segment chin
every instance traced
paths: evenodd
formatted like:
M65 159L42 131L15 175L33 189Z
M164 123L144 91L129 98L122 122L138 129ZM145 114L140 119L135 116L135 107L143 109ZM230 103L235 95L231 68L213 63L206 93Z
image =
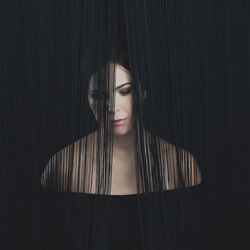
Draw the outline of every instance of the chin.
M122 136L130 133L132 129L127 127L125 127L119 126L121 127L117 126L119 127L114 128L114 136Z

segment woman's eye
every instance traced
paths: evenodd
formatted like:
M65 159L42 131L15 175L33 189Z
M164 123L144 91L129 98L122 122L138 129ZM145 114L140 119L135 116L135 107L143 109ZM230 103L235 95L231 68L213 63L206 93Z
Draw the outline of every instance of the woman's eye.
M131 88L128 89L120 91L121 96L122 95L126 95L131 93Z

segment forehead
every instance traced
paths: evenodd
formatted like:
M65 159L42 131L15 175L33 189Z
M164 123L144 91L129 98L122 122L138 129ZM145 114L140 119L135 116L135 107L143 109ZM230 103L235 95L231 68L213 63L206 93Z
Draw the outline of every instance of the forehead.
M114 88L119 86L123 84L123 83L130 82L131 80L130 74L128 70L119 64L109 63L109 68L107 74L108 76L109 74L109 81L111 84L114 80L115 87L114 85ZM89 89L96 89L97 87L97 76L96 74L91 76L89 84Z

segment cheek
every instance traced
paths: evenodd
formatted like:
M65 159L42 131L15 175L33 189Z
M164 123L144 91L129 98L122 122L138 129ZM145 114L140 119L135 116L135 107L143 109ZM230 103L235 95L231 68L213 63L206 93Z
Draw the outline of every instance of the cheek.
M93 100L90 98L88 99L90 107L93 113L96 114L97 108L97 103Z
M132 113L132 97L130 96L125 99L127 100L124 100L124 107L127 112L127 113L131 115Z
M131 95L129 102L129 110L131 114L133 110L132 97Z
M92 110L93 108L93 100L90 98L88 98L88 102L90 107L91 107Z

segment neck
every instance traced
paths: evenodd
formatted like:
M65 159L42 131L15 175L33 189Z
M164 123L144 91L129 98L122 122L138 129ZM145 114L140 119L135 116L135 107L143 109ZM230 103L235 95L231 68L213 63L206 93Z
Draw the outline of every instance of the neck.
M124 135L115 135L113 139L113 152L115 153L120 152L124 152L128 153L133 152L135 149L135 131L133 128L130 132Z

